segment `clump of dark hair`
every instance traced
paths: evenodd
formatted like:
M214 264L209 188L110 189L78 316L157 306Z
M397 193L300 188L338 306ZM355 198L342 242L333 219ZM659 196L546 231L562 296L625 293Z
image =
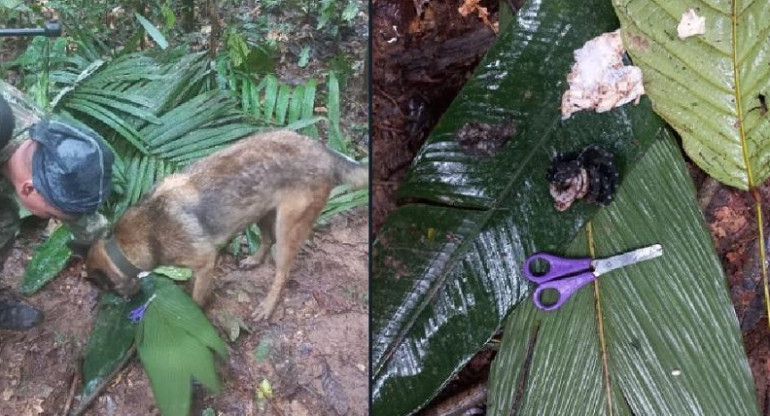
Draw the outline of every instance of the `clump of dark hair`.
M587 197L588 201L603 206L609 204L619 184L619 174L614 162L613 154L596 145L590 145L579 152L556 156L552 161L546 177L549 183L549 190L554 200L554 206L559 211L566 211L575 200Z

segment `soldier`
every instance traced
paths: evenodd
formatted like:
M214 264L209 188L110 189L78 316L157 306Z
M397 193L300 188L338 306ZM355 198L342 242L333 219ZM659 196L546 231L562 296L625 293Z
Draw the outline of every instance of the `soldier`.
M13 197L15 192L19 200L33 215L45 218L57 218L69 225L79 245L87 244L101 236L108 223L96 210L107 198L110 192L112 167L114 156L95 132L83 127L76 127L59 121L40 119L40 112L26 101L20 92L7 84L0 82L0 275L19 229L19 208ZM15 296L0 293L0 329L19 330L31 328L42 321L42 311L17 301Z

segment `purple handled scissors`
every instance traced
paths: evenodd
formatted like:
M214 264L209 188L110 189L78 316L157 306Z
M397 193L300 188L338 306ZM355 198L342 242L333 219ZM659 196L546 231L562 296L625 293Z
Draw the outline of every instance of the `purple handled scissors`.
M590 258L570 259L560 257L545 253L536 253L527 258L523 268L524 275L531 281L538 284L533 296L535 305L540 309L550 311L558 308L581 287L593 281L600 275L619 268L661 256L664 251L659 243L649 246L618 255L602 259L593 260ZM544 291L550 289L555 290L559 296L558 300L552 305L545 305L541 302L540 298ZM536 259L546 263L548 270L543 274L535 274L531 269L531 265Z

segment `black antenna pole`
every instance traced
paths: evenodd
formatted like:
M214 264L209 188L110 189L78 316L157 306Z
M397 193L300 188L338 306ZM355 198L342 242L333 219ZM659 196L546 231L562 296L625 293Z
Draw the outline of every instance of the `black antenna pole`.
M40 28L14 28L0 29L0 37L18 37L39 36L43 36L51 38L61 36L62 32L61 25L57 20L51 20L46 23L44 27Z

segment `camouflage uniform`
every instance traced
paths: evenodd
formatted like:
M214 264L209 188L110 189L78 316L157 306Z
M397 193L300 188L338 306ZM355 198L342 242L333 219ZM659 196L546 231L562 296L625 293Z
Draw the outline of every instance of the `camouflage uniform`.
M9 143L0 148L0 167L6 162L23 141L29 139L28 134L29 127L40 120L42 116L42 112L25 98L20 91L6 83L0 81L0 93L11 106L15 120L15 127L13 135ZM0 175L0 272L19 230L18 205L15 198L15 192L11 184L4 176ZM91 242L100 236L107 227L108 223L104 216L98 213L83 216L73 221L66 222L71 229L76 241L85 242Z

